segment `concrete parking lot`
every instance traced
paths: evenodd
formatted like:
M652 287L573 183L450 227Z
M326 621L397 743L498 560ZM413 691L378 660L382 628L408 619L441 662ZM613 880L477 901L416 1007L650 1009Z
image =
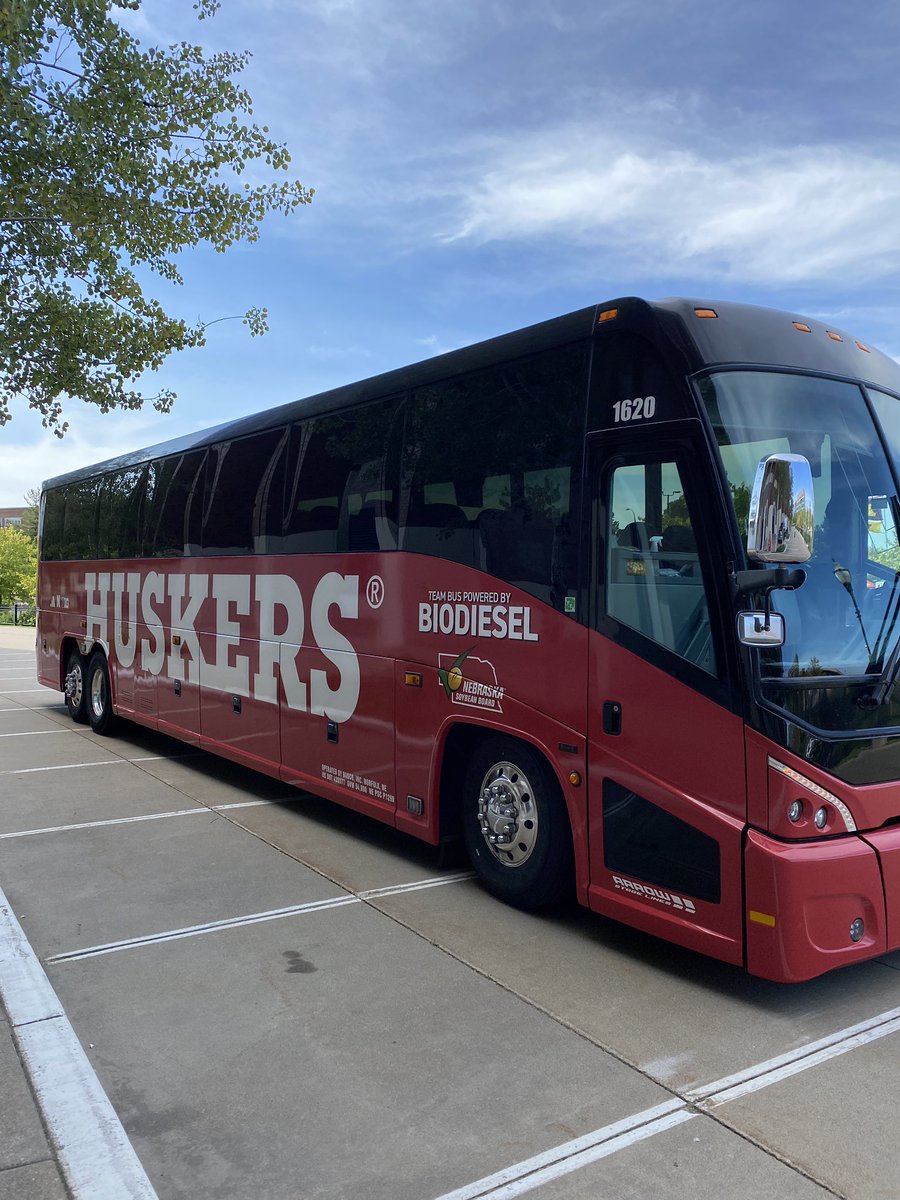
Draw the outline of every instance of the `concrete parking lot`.
M537 918L504 907L481 891L462 864L439 866L433 851L366 819L135 726L103 739L70 722L59 696L34 683L33 631L0 628L0 981L6 1018L0 1029L0 1200L65 1196L307 1200L472 1200L530 1195L536 1200L842 1197L887 1200L900 1194L900 1148L892 1134L900 1060L900 956L892 956L795 987L768 984L576 909Z

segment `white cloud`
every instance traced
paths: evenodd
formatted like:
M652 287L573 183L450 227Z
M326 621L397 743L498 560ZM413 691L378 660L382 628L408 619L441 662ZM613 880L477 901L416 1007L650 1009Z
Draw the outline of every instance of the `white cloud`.
M566 129L496 145L490 165L476 167L443 233L446 241L459 243L520 242L569 245L613 251L634 272L684 272L751 282L788 283L834 279L850 282L894 276L900 259L900 228L894 219L900 200L900 167L876 155L836 146L783 148L717 160L690 149L632 148L606 136Z
M72 421L69 432L61 440L40 427L34 414L24 411L15 415L14 420L0 430L0 506L20 506L25 493L48 479L111 458L139 447L175 438L192 429L213 423L211 418L202 417L191 422L186 415L180 420L150 411L104 414L87 406L79 410L75 401L69 401L70 409L65 415Z

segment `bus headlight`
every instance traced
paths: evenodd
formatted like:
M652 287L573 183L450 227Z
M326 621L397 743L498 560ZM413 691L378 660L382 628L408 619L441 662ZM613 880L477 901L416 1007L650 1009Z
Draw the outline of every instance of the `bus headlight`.
M769 829L777 834L779 828L790 837L840 834L857 831L855 821L847 805L835 795L792 768L770 756L767 763L770 769L769 784ZM799 789L809 794L809 799L805 800L796 796Z

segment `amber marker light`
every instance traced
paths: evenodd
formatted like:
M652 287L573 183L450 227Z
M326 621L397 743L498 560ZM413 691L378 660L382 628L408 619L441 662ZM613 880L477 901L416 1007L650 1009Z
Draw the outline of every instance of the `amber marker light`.
M420 688L423 686L423 677L421 673L415 672L406 672L404 675L404 686Z
M833 331L828 330L830 331L826 331L829 338L838 342L843 342L843 337L839 334Z
M718 314L713 308L695 308L694 311L695 315L699 318L712 319L718 319Z
M794 321L792 324L795 329L801 332L808 333L812 333L811 327L807 324L802 322Z
M598 317L598 323L604 323L616 319L618 315L618 308L612 308L601 311Z
M856 339L855 345L861 350L867 353L871 352L869 347Z
M769 927L774 927L776 923L775 917L772 915L753 910L748 911L748 917L751 922L763 925Z
M582 781L581 776L579 772L574 771L569 774L568 779L571 784L576 787L580 786Z

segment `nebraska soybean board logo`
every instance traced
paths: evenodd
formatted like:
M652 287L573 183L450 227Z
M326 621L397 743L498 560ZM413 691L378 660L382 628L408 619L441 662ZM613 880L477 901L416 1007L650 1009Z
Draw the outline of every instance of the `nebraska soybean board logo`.
M614 888L643 899L647 899L690 915L696 913L695 905L691 900L673 893L657 888L613 875Z
M438 676L446 696L455 704L502 713L501 703L504 696L504 688L498 684L495 668L490 661L472 656L471 652L474 646L458 655L440 654Z

